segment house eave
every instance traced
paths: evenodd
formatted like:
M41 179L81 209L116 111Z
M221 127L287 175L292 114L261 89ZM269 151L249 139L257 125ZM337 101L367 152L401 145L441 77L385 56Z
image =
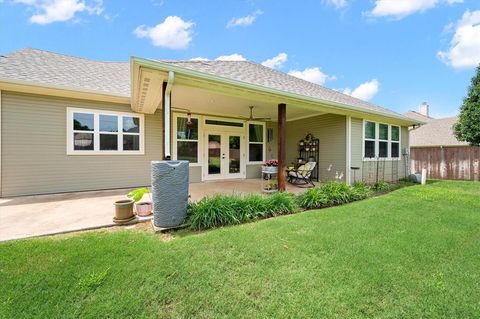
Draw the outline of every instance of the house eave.
M113 94L101 91L95 90L81 89L73 87L38 83L34 82L18 80L0 78L0 90L24 93L45 95L90 100L124 104L130 104L130 97L126 96Z

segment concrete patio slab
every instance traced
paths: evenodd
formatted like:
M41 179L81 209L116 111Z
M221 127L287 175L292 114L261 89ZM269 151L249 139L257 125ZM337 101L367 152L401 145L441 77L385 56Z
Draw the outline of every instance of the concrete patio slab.
M0 198L0 241L47 235L82 230L113 226L114 202L120 199L124 199L130 189L119 189L102 191L67 193L47 195L27 196L8 198ZM261 193L261 179L249 179L247 180L235 180L215 181L190 184L189 192L192 201L196 201L206 196L211 196L216 193L233 194ZM287 191L295 193L303 192L305 188L288 185Z

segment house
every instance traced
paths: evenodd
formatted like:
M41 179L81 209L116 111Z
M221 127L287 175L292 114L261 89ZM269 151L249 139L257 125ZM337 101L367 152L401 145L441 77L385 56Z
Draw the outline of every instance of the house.
M426 124L410 129L410 146L411 168L411 172L420 172L423 168L427 169L427 174L429 178L444 179L478 180L479 176L480 147L471 146L466 142L458 141L454 135L453 126L458 121L458 117L451 117L436 119L429 116L429 105L425 102L420 105L420 112L410 111L404 115L423 122Z
M338 180L350 183L354 181L352 167L357 167L355 180L362 178L364 164L381 160L391 178L405 175L403 152L409 147L408 127L418 122L392 111L252 62L244 61L168 61L131 57L130 62L101 62L34 49L23 49L0 57L1 131L1 197L131 187L150 185L150 161L168 158L190 160L190 181L194 183L223 179L260 178L262 162L276 157L284 168L298 158L298 142L309 133L320 140L318 165L320 181ZM284 187L283 170L278 184ZM249 106L254 106L251 117Z

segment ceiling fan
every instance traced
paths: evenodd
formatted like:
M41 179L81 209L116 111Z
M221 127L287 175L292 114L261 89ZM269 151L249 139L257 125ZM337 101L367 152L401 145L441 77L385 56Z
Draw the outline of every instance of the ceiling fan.
M249 106L250 111L250 115L247 119L250 121L255 121L255 120L259 121L266 120L271 120L271 117L255 117L253 116L253 112L254 106Z

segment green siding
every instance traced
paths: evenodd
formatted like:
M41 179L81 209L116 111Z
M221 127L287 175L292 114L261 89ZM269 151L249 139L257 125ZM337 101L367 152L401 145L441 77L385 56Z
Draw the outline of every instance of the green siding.
M363 137L362 133L363 125L363 119L352 118L351 137L352 135L351 146L351 152L352 156L351 161L352 167L360 167L360 170L356 171L354 181L354 175L352 171L352 182L362 180L362 178L366 181L375 181L377 173L377 163L374 161L362 161L363 147ZM401 160L396 163L397 168L392 160L385 160L384 165L380 164L378 172L379 180L391 181L394 175L395 169L398 171L398 178L402 178L405 177L405 160L402 154ZM409 142L408 127L401 127L401 142L400 151L403 155L405 149L409 149Z
M251 179L260 178L261 176L261 164L247 164L246 167L246 177L247 179Z
M192 183L196 183L201 182L202 176L202 167L200 166L190 166L189 169L189 182Z
M72 107L107 110L125 112L131 112L130 105L111 104L88 101L58 98L36 95L20 94L2 91L2 196L8 196L117 188L141 186L150 184L150 161L161 159L162 149L162 136L161 113L157 112L153 115L145 115L145 155L66 155L66 113L67 107Z
M345 181L346 155L346 116L331 114L326 114L309 118L288 122L286 128L286 147L287 163L293 162L298 156L298 141L306 136L307 133L311 133L320 140L319 161L319 171L320 181L335 180L341 180Z

